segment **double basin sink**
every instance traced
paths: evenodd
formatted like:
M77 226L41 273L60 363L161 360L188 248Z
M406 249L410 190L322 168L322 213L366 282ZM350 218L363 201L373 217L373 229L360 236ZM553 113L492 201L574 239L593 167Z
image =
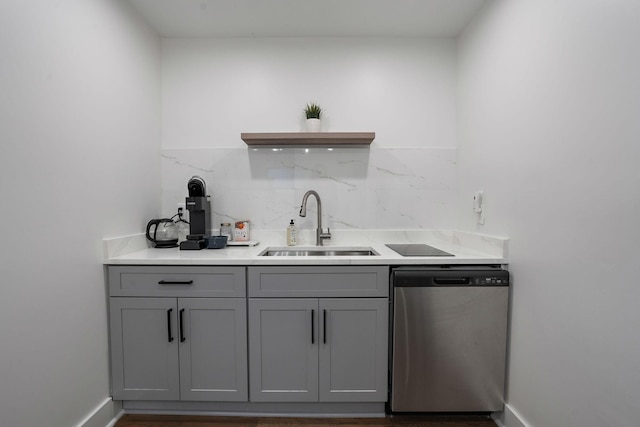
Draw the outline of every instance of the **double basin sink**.
M316 247L308 249L302 249L269 247L259 254L259 256L285 256L292 257L329 256L379 256L379 254L370 247L360 247L330 248Z

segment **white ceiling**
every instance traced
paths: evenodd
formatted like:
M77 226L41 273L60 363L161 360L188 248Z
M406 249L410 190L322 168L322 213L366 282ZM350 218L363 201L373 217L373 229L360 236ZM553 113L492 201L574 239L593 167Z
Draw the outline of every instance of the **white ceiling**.
M487 0L128 0L160 35L166 37L238 37L371 36L452 37L460 33L476 12L485 4Z

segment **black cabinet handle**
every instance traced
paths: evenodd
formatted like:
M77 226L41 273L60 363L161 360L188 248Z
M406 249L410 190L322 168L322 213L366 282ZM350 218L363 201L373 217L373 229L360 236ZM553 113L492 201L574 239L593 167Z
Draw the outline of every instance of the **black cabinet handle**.
M327 318L327 309L323 310L323 343L326 344L327 326L326 322Z
M186 339L184 335L183 326L183 315L185 310L183 309L182 308L179 312L179 326L180 342L184 342Z
M188 285L193 284L193 280L183 281L170 281L160 280L158 283L158 284L163 285Z
M311 313L311 343L314 344L315 342L314 337L315 329L314 324L315 312L312 308Z
M172 334L171 321L171 317L172 309L168 309L167 312L167 318L168 338L168 342L172 342L174 338L173 338Z

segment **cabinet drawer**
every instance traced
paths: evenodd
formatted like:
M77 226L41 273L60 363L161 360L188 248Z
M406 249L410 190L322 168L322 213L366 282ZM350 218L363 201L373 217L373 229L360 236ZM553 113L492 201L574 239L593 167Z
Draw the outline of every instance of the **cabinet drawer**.
M250 297L387 297L389 292L389 271L388 266L315 266L291 267L248 267L248 291Z
M207 267L155 266L110 266L108 270L109 291L111 296L161 296L184 297L246 297L246 278L245 267Z

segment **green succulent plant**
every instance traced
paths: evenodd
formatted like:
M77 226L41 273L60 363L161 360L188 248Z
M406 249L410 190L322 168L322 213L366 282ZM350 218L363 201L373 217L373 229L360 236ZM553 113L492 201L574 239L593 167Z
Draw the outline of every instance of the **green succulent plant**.
M322 113L322 109L318 104L314 103L308 103L305 108L304 111L307 119L320 119L321 113Z

